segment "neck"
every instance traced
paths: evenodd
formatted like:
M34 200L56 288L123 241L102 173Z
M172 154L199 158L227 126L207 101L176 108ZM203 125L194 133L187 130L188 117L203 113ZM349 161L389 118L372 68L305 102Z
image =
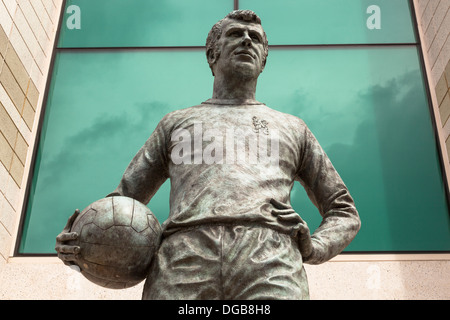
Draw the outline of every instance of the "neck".
M254 101L255 97L257 78L251 78L237 77L235 76L231 77L227 77L223 75L217 75L214 79L213 94L212 99L234 100L238 101L241 100Z

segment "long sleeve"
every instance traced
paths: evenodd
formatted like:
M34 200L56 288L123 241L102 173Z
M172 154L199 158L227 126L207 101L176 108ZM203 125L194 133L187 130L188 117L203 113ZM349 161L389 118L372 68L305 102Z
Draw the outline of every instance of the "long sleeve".
M341 252L353 240L360 228L361 222L353 200L347 188L325 153L314 136L305 125L305 131L303 136L302 149L302 157L299 170L297 174L297 179L302 184L311 200L318 209L323 219L320 225L311 236L313 244L313 252L309 257L305 257L304 262L310 264L319 264L327 261Z
M134 157L126 169L120 182L116 190L107 196L118 196L116 195L126 196L138 200L146 205L169 176L168 173L166 140L163 128L163 119L159 124L143 146Z

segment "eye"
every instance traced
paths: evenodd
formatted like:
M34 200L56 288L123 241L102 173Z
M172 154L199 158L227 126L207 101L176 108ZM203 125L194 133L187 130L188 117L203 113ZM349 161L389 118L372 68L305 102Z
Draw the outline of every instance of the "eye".
M241 32L239 31L232 31L229 35L229 36L234 37L239 37L241 36Z
M257 34L253 33L251 34L250 35L251 39L255 42L258 42L258 44L261 40L259 36Z

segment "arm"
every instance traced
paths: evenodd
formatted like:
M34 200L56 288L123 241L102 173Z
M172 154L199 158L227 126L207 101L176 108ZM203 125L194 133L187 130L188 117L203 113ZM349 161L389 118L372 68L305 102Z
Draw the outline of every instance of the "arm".
M329 260L338 254L353 240L360 228L360 219L353 200L347 188L325 153L314 136L305 125L302 147L302 157L299 169L297 175L297 179L304 187L309 197L313 203L318 209L323 219L319 227L315 230L310 239L312 248L312 253L305 257L303 262L311 264L319 264Z
M126 196L147 204L160 187L168 177L168 173L166 157L165 138L161 122L160 123L150 137L132 160L126 170L118 186L114 192L107 196ZM81 250L79 246L69 245L70 241L78 239L78 234L74 232L70 232L73 224L80 212L77 208L74 214L70 217L63 231L57 236L55 249L58 253L58 257L67 265L77 264L77 257Z
M160 122L155 130L146 142L143 147L139 150L126 169L118 186L109 196L126 196L137 200L145 204L147 204L161 186L169 177L168 170L168 163L165 134L164 134L162 122Z

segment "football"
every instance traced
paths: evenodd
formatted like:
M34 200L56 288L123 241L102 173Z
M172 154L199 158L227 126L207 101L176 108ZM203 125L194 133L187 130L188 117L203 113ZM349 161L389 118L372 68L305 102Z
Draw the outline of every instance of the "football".
M159 245L162 233L160 223L147 206L131 198L120 196L114 196L101 199L86 207L78 216L72 225L71 232L77 232L79 237L68 245L77 245L81 249L77 257L77 263L81 272L88 280L103 287L115 289L122 289L132 287L145 279L152 259Z

